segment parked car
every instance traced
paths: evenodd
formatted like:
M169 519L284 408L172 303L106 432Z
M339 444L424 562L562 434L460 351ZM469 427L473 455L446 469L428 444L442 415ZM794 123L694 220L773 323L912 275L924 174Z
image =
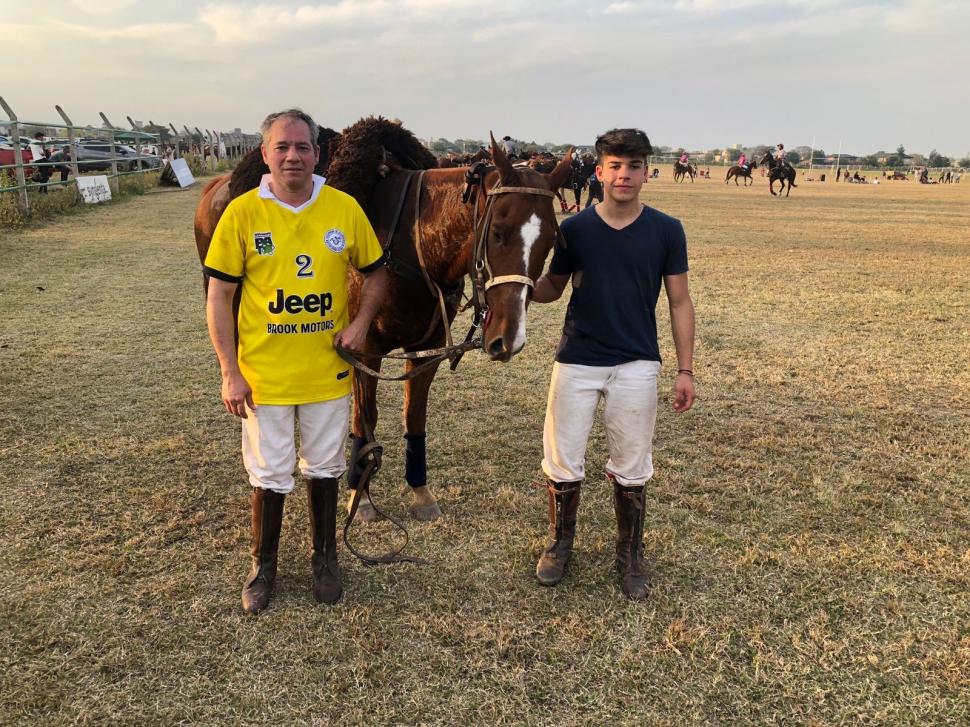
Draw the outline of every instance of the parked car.
M16 162L14 147L9 143L0 143L0 171L13 175L15 171L13 166ZM32 159L32 155L29 149L25 148L22 151L22 159L25 164ZM25 167L25 175L29 178L35 170L31 167Z
M155 168L161 165L157 158L145 157L138 154L137 150L132 147L116 142L112 149L112 144L106 140L83 140L76 143L75 150L79 171L110 170L112 165L112 157L117 160L118 168L123 171L133 171L138 169L139 157L142 168Z

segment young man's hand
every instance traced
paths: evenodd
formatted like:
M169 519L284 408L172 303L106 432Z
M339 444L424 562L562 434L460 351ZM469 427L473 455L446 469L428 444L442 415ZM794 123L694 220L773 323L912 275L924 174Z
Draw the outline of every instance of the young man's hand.
M684 373L678 373L675 383L673 409L678 413L682 413L688 411L692 406L696 397L693 379L691 375Z

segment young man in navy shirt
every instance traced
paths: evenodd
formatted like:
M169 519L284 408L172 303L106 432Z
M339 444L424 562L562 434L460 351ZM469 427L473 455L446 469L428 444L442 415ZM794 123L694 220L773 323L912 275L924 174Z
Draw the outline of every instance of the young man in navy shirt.
M694 308L689 294L686 241L681 222L641 203L639 197L652 148L646 135L638 129L612 129L596 139L597 173L604 187L604 201L561 223L564 242L557 246L548 272L536 282L532 301L539 303L557 301L571 277L572 291L552 373L544 429L542 467L548 479L549 537L536 569L539 583L550 586L560 583L572 551L587 442L598 402L602 397L609 453L606 474L613 487L617 528L616 563L623 592L632 599L646 599L649 587L642 542L646 482L653 475L652 444L657 405L657 381L662 367L654 315L662 281L668 299L677 364L673 408L680 414L690 409L695 399L692 365L694 338Z

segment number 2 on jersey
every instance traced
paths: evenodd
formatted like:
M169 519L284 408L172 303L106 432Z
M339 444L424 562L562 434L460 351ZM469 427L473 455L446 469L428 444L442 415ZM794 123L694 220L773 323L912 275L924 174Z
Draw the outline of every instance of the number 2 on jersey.
M309 255L301 254L296 257L295 261L299 268L296 274L298 278L310 278L314 277L314 273L311 268L313 263L312 259Z

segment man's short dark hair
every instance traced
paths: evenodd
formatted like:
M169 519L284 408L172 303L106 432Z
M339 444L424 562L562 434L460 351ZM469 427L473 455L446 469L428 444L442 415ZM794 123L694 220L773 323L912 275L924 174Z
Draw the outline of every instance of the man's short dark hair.
M632 157L646 160L652 153L652 147L646 134L642 130L631 128L609 130L597 138L594 146L597 157L597 163L601 163L605 156Z
M260 130L263 143L267 142L270 128L275 122L281 118L289 118L304 121L308 126L310 131L312 146L317 149L318 145L319 126L307 113L298 108L292 108L270 114L265 118L260 127Z
M42 132L36 132L33 138L36 139L43 139L46 135Z

